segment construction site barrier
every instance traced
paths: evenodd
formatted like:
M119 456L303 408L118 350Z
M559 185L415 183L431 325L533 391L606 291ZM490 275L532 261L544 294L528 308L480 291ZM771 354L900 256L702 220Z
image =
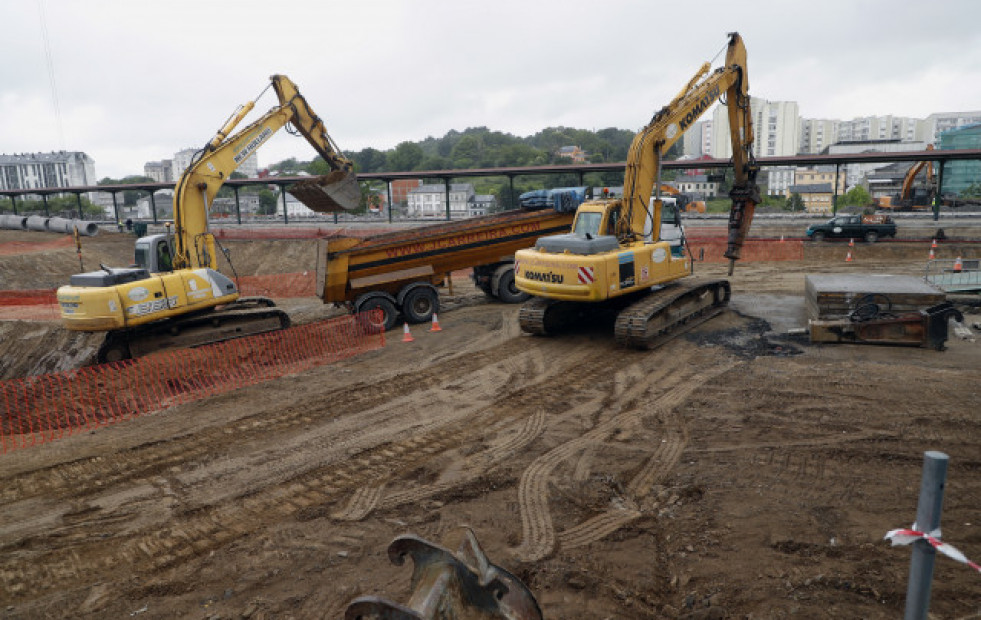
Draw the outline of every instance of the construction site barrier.
M291 374L384 347L386 334L379 326L381 318L361 314L343 316L319 322L196 348L168 351L137 359L0 382L0 452L5 453L54 441L69 436Z
M804 259L803 243L800 239L783 241L774 239L747 239L742 246L741 260L746 262L775 261L799 261ZM727 246L727 240L723 238L697 238L688 240L691 253L696 261L708 263L719 263L729 261L724 256Z

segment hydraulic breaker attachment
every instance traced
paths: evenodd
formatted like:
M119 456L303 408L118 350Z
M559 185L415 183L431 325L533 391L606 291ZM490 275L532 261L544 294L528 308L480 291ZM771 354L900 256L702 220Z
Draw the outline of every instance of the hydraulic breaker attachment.
M535 598L518 578L501 568L490 563L470 529L466 528L458 551L454 553L413 535L399 536L388 547L389 558L394 565L403 565L407 556L411 556L414 566L411 583L412 594L407 606L372 596L361 597L352 601L346 611L344 620L472 620L495 619L520 620L541 620L543 616Z

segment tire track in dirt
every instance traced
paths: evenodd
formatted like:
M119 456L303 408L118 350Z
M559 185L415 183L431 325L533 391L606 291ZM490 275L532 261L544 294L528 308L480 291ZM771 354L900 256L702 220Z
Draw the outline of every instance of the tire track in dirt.
M656 381L640 380L653 375L634 365L618 374L612 390L619 395L616 400L628 406L640 399L648 399L648 393L659 388L659 382L676 385L660 396L650 396L653 400L604 419L588 432L557 447L535 460L525 471L519 484L519 508L522 520L522 543L512 551L524 561L537 561L551 554L557 541L564 547L578 547L600 539L640 516L636 501L649 493L651 485L660 477L667 475L678 461L687 443L687 431L680 416L670 414L693 392L736 364L726 359L719 360L715 367L694 373L685 359L674 357L671 365L662 365ZM615 506L556 535L548 503L548 486L553 473L562 463L604 443L622 428L641 424L645 419L661 413L668 430L661 444L644 463L627 488L635 497L622 498Z
M437 494L469 483L483 475L491 468L499 464L539 437L545 431L545 410L541 409L535 415L527 419L521 430L504 444L474 455L468 462L462 471L455 475L453 480L439 482L416 489L408 489L386 495L379 503L379 508L389 509L431 497ZM349 517L345 520L358 520Z
M309 424L316 419L336 417L336 411L358 411L372 408L391 400L393 396L426 391L456 375L472 373L498 362L506 363L526 349L522 342L514 340L488 351L470 352L417 371L373 382L346 386L289 404L272 415L264 411L221 426L203 429L163 441L143 443L123 452L58 464L7 478L0 490L0 504L7 504L29 497L41 495L48 497L69 494L74 497L90 493L134 479L149 477L179 464L186 466L211 457L216 444L248 443L260 439L269 440L272 434L292 430L297 426ZM177 415L189 411L193 405L184 405ZM231 398L223 395L215 401ZM141 420L134 420L128 424L138 424Z
M24 596L38 588L63 587L124 566L143 565L155 571L213 550L272 522L292 517L309 518L325 516L319 508L337 500L339 495L361 489L373 481L394 478L437 453L450 451L474 439L481 427L467 414L440 428L429 428L424 435L414 428L412 437L390 444L379 445L339 464L330 463L270 485L254 489L248 494L174 515L164 528L156 527L129 535L112 537L114 553L104 554L105 541L84 543L68 548L36 553L26 550L8 555L0 563L0 583L5 591ZM539 378L543 381L552 375L577 366L590 351L583 345L564 355L544 345L534 349L530 355L553 362L563 360ZM540 412L519 438L517 445L540 433L545 412ZM483 361L515 360L518 356L506 347L497 357ZM88 565L83 573L77 566L87 564L76 559L87 556L99 557L95 566ZM405 429L394 429L391 435L405 437ZM478 394L486 390L486 385L477 382ZM485 369L477 363L472 363L475 373ZM504 452L491 451L491 458L499 458ZM365 505L372 504L369 493L363 499ZM456 397L468 398L470 394L457 392ZM514 416L512 407L499 407ZM524 391L540 392L536 385ZM437 376L443 373L438 370L428 375ZM96 546L104 548L101 554L96 552ZM51 548L37 543L39 549ZM506 444L501 450L514 449Z

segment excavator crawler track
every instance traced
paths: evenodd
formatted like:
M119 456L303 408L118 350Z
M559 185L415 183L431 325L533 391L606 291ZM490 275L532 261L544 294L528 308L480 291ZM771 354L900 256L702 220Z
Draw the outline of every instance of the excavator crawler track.
M694 280L680 283L655 291L620 311L615 324L615 337L618 344L637 349L652 349L685 332L699 324L719 314L728 303L731 295L730 283L725 280Z
M532 297L523 304L519 312L519 325L524 332L535 335L551 335L566 327L575 320L578 314L577 308L580 304L538 297Z
M200 313L174 320L163 321L124 331L109 332L97 354L97 363L103 363L140 357L161 351L201 346L252 335L289 328L291 324L289 315L270 300L263 298L242 298L238 302L224 306L217 310Z

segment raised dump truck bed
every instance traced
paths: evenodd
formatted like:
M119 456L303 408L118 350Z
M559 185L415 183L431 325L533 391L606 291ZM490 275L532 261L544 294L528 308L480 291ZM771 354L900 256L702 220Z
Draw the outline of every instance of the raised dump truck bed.
M437 286L443 285L448 273L473 267L475 282L486 294L510 303L523 301L526 297L514 287L513 255L515 251L532 246L540 236L568 232L575 213L561 213L549 209L533 211L519 210L360 238L343 237L321 240L318 250L317 272L317 294L326 303L345 304L356 313L379 309L386 329L394 327L400 315L410 323L429 321L439 305Z

